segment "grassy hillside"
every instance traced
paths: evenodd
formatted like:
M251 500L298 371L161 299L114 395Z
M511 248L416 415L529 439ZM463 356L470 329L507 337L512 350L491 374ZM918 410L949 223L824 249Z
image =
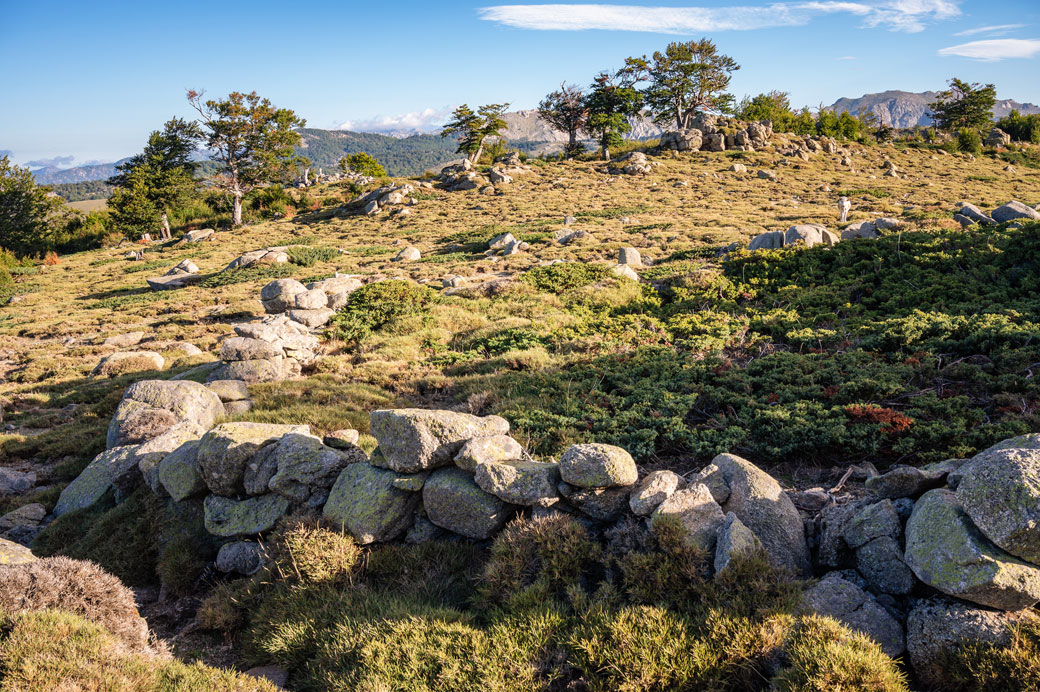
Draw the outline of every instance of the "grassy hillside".
M852 168L822 153L805 162L768 152L661 154L647 176L615 175L598 161L540 162L495 194L420 190L410 216L343 216L339 206L348 192L337 185L307 192L313 211L216 234L216 240L192 246L147 246L144 261L126 261L127 246L75 254L14 272L16 301L0 309L0 392L7 429L0 437L0 464L37 471L42 489L27 497L0 498L0 513L33 500L52 508L59 491L104 445L105 429L126 386L137 379L171 376L213 359L234 324L260 317L259 289L273 278L291 276L305 282L340 272L393 279L360 288L323 341L324 356L302 379L250 387L256 406L238 420L310 424L315 433L355 427L370 452L369 411L408 405L502 414L526 449L544 459L579 441L613 442L631 451L642 469L699 470L716 452L736 451L796 488L835 484L851 463L916 464L963 456L1012 435L1040 430L1040 341L1040 223L964 230L951 218L955 201L966 200L988 209L1010 200L1040 203L1040 170L1029 166L1035 147L1010 171L1003 160L945 155L929 150L851 146ZM341 533L289 520L270 540L276 563L257 577L212 585L186 638L170 642L179 658L283 666L298 690L763 690L908 690L904 668L870 641L829 620L803 615L800 585L752 555L724 579L706 580L705 556L621 525L593 538L579 521L551 520L513 524L490 545L442 541L361 549ZM190 536L158 546L176 520L154 496L139 491L117 506L111 496L50 526L36 548L96 561L131 585L162 583L172 592L191 593L205 546ZM69 634L56 661L84 661L79 675L99 689L129 676L135 689L235 689L243 680L206 668L101 656L105 631L53 611L0 622L0 650L15 681L35 674L33 652L55 650L54 627ZM836 198L844 193L854 203L849 222L892 216L903 222L901 230L836 246L718 254L762 232L806 222L838 228ZM106 337L141 330L151 339L139 347L165 354L167 370L92 378ZM1040 630L1027 629L1009 653L949 663L971 690L980 664L993 681L1036 675ZM285 243L321 248L305 263L222 272L242 252ZM187 258L209 275L200 285L153 293L143 281ZM610 271L621 247L635 247L651 261L635 282ZM484 255L489 239L506 231L531 245L527 251L503 259ZM568 214L588 237L565 246L553 239ZM441 279L467 276L468 289L447 293ZM392 261L408 245L423 251L418 262ZM203 355L178 355L181 340L200 346ZM906 177L882 177L886 158ZM774 170L778 180L759 179L756 169Z
M175 292L151 293L143 280L189 258L214 273L247 249L292 242L343 250L329 261L274 270L303 280L343 272L430 281L453 275L481 278L504 272L517 279L460 296L440 297L425 311L376 328L359 343L331 338L317 370L306 380L258 386L252 420L311 423L321 430L367 426L367 410L391 404L449 405L505 414L533 452L553 455L571 441L591 438L626 445L644 464L692 467L722 450L742 452L762 463L924 462L964 454L1012 434L1040 429L1035 409L1040 394L1026 367L1040 359L1030 334L1040 320L1032 256L1035 233L999 230L962 231L950 217L952 203L963 198L989 208L1012 198L1040 202L1040 170L1007 172L999 161L940 156L928 151L855 148L855 173L826 155L788 166L769 153L666 155L650 177L607 176L598 162L543 164L498 196L443 192L423 193L410 217L338 217L329 209L218 234L219 241L189 248L151 248L144 262L125 262L121 248L64 256L57 266L38 266L15 277L21 301L0 310L0 330L5 340L5 419L16 427L0 438L4 460L37 463L57 481L67 479L102 447L104 426L129 378L108 381L89 378L107 336L141 329L161 342L191 341L211 355L173 362L173 373L213 356L233 323L259 314L258 289L276 273L246 272ZM853 197L852 221L889 215L907 222L902 234L825 249L735 255L723 263L714 257L719 248L767 230L810 221L836 226L838 192ZM655 260L639 284L607 277L596 263L613 261L621 246L633 246ZM506 230L531 243L529 252L494 261L480 254L487 239ZM567 213L591 236L581 244L561 246L551 239ZM734 160L779 171L776 183L726 171ZM407 244L421 248L425 258L412 264L390 261ZM882 156L889 156L908 178L880 178ZM579 260L586 264L527 271L551 259ZM893 427L889 419L897 413L913 421ZM330 189L323 197L330 204L341 191Z

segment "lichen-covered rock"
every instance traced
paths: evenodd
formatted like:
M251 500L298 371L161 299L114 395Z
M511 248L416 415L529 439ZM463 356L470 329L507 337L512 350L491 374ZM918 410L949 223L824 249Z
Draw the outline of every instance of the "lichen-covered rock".
M184 443L161 460L158 469L159 481L173 500L180 502L189 498L202 495L207 491L207 487L199 471L197 456L199 441L195 440Z
M216 557L215 564L218 570L227 574L233 573L246 576L254 574L259 571L263 564L264 558L264 553L259 543L252 541L232 541L221 546Z
M983 605L1004 610L1017 610L1028 607L1040 600L1040 568L1023 562L992 544L974 525L963 509L955 493L949 490L937 489L925 493L917 502L906 527L905 562L920 580L944 593Z
M465 470L474 472L481 463L494 463L523 459L523 450L519 443L507 435L495 435L493 436L476 438L466 441L454 459L456 466Z
M260 298L267 313L282 313L294 306L295 302L295 296L306 291L306 286L293 279L278 279L267 284L261 289Z
M91 374L95 376L102 376L113 377L128 373L148 371L152 370L159 371L164 370L165 360L160 354L153 351L134 351L132 352L117 352L103 357Z
M649 474L638 484L629 497L629 504L633 513L639 516L646 516L652 513L658 506L682 486L682 479L672 471L666 470L659 470Z
M345 450L328 447L315 437L296 433L290 433L285 435L273 445L271 453L276 463L277 470L269 481L270 489L296 503L306 503L315 491L330 488L336 480L341 470L348 465L369 461L367 456L358 446Z
M556 487L560 479L558 465L554 463L515 460L499 462L483 462L476 467L475 480L478 486L483 490L510 504L530 506L552 504L558 499Z
M188 380L169 381L159 380L143 380L130 385L125 392L108 429L106 444L108 448L141 443L158 436L180 421L191 421L208 430L223 413L223 407L219 397L204 385ZM134 428L151 413L162 414L162 425L149 426L144 434Z
M731 491L722 509L726 512L733 512L761 541L772 562L776 565L789 568L796 574L808 574L810 570L810 556L805 537L804 526L800 515L787 495L773 478L750 462L734 455L722 454L713 459L712 464L717 468Z
M718 531L714 557L714 568L716 575L723 573L730 565L734 558L750 555L762 549L761 541L739 519L731 512L726 514L723 522Z
M916 497L926 491L941 486L946 477L946 473L908 466L898 466L881 475L868 478L865 483L866 487L877 497L883 499L896 499L906 497Z
M400 536L411 524L413 513L421 498L419 493L402 490L395 487L394 482L399 476L395 471L374 467L367 463L357 463L349 465L341 471L323 508L323 513L326 518L345 529L361 544L388 541Z
M874 539L856 549L855 553L857 570L875 591L894 595L905 595L910 593L915 585L913 573L904 562L904 550L897 539L887 536L883 536Z
M377 439L382 455L381 464L392 470L407 473L413 473L450 464L466 441L475 438L508 434L510 424L504 419L497 416L480 417L452 411L417 409L375 410L370 414L370 432Z
M964 682L951 680L946 656L955 653L962 645L975 643L992 644L1002 647L1010 645L1012 635L1010 626L1020 619L1022 615L978 608L968 604L943 598L933 598L916 602L908 616L906 626L906 638L907 648L916 678L931 689L955 689L953 682Z
M54 509L55 516L60 516L68 512L89 507L102 497L113 486L117 479L120 485L125 488L132 488L136 479L140 480L140 472L137 466L136 451L139 445L129 445L109 449L96 456L77 478L62 490Z
M136 451L138 466L141 476L152 491L164 496L166 492L159 478L159 467L162 461L171 453L187 442L198 440L205 434L206 430L192 421L182 421L174 426L158 437L141 444ZM132 486L124 488L117 481L116 488L125 492L132 491Z
M572 505L585 515L595 520L605 522L612 522L624 515L628 508L629 487L611 488L580 488L561 481L557 486L557 490Z
M360 438L359 430L354 429L341 429L326 434L323 438L323 443L328 446L337 449L349 450L357 445Z
M1040 212L1027 205L1015 200L1013 200L993 210L991 216L996 222L1000 223L1009 222L1017 219L1036 220L1040 220Z
M212 372L210 378L214 380L239 380L251 384L282 381L292 376L288 359L278 357L276 358L251 360L231 361L223 363Z
M268 494L240 501L216 495L206 496L204 503L205 528L210 534L221 537L252 536L269 531L286 512L289 506L289 500L275 494Z
M902 524L893 503L889 500L885 500L867 506L850 519L844 528L844 535L847 545L854 550L879 537L903 538Z
M442 528L473 539L486 539L501 529L514 513L513 508L497 497L481 489L474 480L472 475L460 469L454 467L436 470L425 482L422 494L424 508L430 521Z
M852 561L853 553L845 541L844 534L845 527L852 518L861 511L865 505L862 501L843 504L836 504L823 508L820 513L818 532L818 546L816 552L817 562L822 566L832 568L841 567Z
M1013 555L1034 564L1040 564L1040 449L1011 448L984 453L980 461L970 463L961 471L961 479L956 491L958 498L964 509L984 535L999 547Z
M901 655L907 648L902 628L898 622L867 593L854 584L844 579L836 572L831 572L805 593L807 605L815 612L823 616L831 617L841 622L853 630L861 632L874 640L887 655L894 657Z
M274 453L276 444L269 444L259 449L247 462L243 474L243 487L248 495L262 495L271 491L270 482L278 469L278 462Z
M326 325L332 318L335 314L335 311L324 307L314 309L295 309L289 310L286 314L290 319L301 324L310 329L314 329Z
M0 567L10 566L24 564L37 560L29 548L5 539L0 538Z
M243 492L243 478L245 467L250 458L262 447L289 433L309 434L309 426L267 424L247 422L234 422L218 425L203 436L197 451L200 474L209 489L215 494L232 496Z
M559 463L561 475L564 481L571 485L584 488L603 488L629 486L635 484L638 479L638 472L634 460L628 452L620 447L599 443L574 444L562 454Z
M225 339L221 347L220 356L221 360L230 361L264 360L284 357L284 351L270 342L259 339L236 336Z
M241 401L249 399L249 393L248 388L245 382L240 380L213 380L207 381L206 386L217 394L221 401L225 403L237 401Z
M670 531L674 525L681 530L681 539L686 546L712 554L715 549L718 533L725 520L725 513L713 498L709 489L701 483L694 483L674 493L657 508L651 516L650 527L656 534L661 535L663 531Z

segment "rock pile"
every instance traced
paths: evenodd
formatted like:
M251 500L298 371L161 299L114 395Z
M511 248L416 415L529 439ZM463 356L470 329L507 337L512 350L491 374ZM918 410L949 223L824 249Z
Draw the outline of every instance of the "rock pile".
M458 191L479 189L484 192L494 192L499 186L511 184L516 177L533 172L531 168L523 164L517 152L511 152L496 159L485 177L476 170L473 163L466 158L456 164L445 167L441 172L440 181L443 188L450 191Z
M392 215L398 215L407 210L407 206L415 205L415 200L411 196L415 189L411 184L381 186L349 202L344 208L349 212L358 213L370 216L389 210Z
M977 224L983 226L993 226L998 224L1019 221L1025 221L1040 220L1040 211L1016 200L1012 200L996 208L988 215L977 206L966 202L959 202L952 217L963 227L967 227Z
M200 279L199 272L199 268L189 259L185 259L174 267L161 276L148 278L146 280L149 286L155 290L163 290L181 288L194 283Z
M773 133L772 123L768 121L754 122L745 125L731 122L722 131L716 116L706 113L698 113L690 128L662 133L660 144L661 149L680 151L721 151L728 150L753 151L766 147Z

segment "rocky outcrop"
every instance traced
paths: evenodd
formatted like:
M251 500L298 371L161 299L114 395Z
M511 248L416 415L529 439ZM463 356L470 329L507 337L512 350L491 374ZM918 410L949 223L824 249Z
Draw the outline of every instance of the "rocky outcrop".
M185 380L176 381L144 380L133 384L126 390L109 427L106 440L108 448L146 442L162 434L181 421L190 421L203 428L209 429L223 413L223 406L218 396L202 384Z
M450 464L466 442L475 438L503 435L509 433L509 424L505 419L495 416L481 417L450 411L439 411L420 409L375 410L371 415L371 433L378 442L381 455L374 463L399 472L412 473Z

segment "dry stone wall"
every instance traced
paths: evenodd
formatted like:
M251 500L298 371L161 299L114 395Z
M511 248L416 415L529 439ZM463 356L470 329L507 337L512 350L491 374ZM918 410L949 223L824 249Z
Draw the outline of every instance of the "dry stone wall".
M822 489L794 492L746 459L722 453L699 472L683 476L664 469L643 475L627 450L603 443L573 444L557 459L533 459L511 435L507 419L442 410L404 409L372 411L370 429L378 444L370 456L357 443L357 431L339 431L319 439L308 426L233 422L217 424L222 404L216 392L195 382L138 382L128 390L109 431L109 445L61 495L55 514L88 506L114 487L120 497L143 485L175 502L200 504L207 531L224 543L216 563L222 571L249 574L265 560L259 539L289 513L309 513L342 528L362 544L400 540L413 543L451 536L480 541L492 538L513 518L568 514L600 533L623 521L704 551L715 573L724 573L735 557L757 550L794 577L819 577L806 591L807 606L875 639L889 655L908 654L934 684L942 684L942 670L929 665L936 651L965 639L993 641L995 626L1017 622L1040 598L1040 546L1035 528L1040 520L1040 433L1007 440L966 460L952 460L922 468L898 467L867 479L868 496L853 500Z

